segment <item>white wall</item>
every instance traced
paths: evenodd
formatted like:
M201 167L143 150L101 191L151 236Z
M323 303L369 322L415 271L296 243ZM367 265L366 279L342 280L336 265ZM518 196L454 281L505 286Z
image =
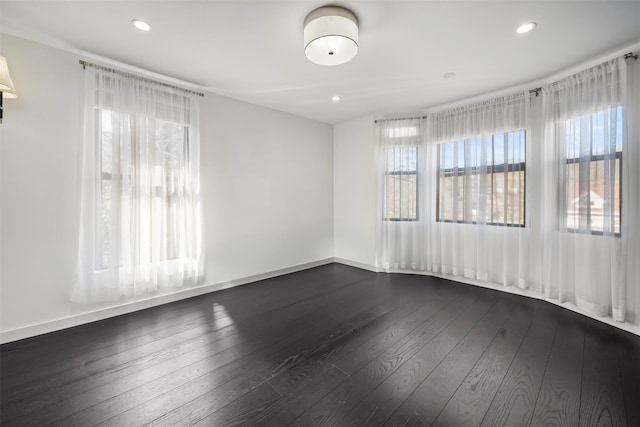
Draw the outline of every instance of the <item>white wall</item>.
M334 254L337 259L355 265L362 264L366 267L375 266L375 212L376 200L375 191L374 120L371 115L334 125L334 189Z
M311 121L231 99L206 95L205 116L211 118L203 123L202 163L201 168L205 216L206 268L208 281L214 283L333 257L333 183L332 126Z
M78 63L79 55L6 35L0 34L1 54L7 58L19 98L5 101L5 119L0 128L0 329L4 341L89 320L88 313L103 309L94 319L126 311L124 304L87 306L69 303L68 294L73 276L77 244L79 155L83 71ZM201 178L205 225L206 268L204 284L217 284L257 277L331 259L333 255L333 165L332 126L207 93L202 105ZM172 294L163 301L180 298L180 294Z

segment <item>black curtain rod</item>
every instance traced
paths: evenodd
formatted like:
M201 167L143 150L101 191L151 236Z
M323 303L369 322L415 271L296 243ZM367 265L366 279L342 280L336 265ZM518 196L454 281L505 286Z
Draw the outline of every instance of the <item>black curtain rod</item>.
M638 55L633 53L634 52L630 52L623 55L623 59L631 59L638 60ZM530 95L531 94L535 94L535 96L538 96L542 89L543 88L540 87L529 90ZM418 117L409 117L405 118L389 119L387 120L405 120L421 118L422 119L424 119L428 116L424 115L426 116ZM375 122L377 124L379 120L374 120L374 124ZM386 120L384 119L379 119L382 120Z
M427 117L425 114L424 116L406 117L402 118L384 119L374 120L374 123L378 123L379 120L390 121L410 120L413 119L426 119Z
M134 74L111 68L85 61L79 59L79 64L82 65L83 69L86 69L86 67L92 67L100 69L117 74L134 78L147 82L166 87L182 91L188 93L203 97L204 93L195 91L188 89L183 88L155 80L147 78Z

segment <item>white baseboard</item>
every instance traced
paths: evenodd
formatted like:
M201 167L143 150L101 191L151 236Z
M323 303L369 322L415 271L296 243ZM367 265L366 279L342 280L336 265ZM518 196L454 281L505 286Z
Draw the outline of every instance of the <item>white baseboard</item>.
M560 303L559 301L545 298L544 294L541 290L526 289L522 289L515 286L508 286L480 281L452 275L410 270L394 270L389 273L397 273L421 275L437 277L449 280L481 287L519 295L546 301L556 305L623 330L634 334L640 336L640 325L636 325L626 322L619 322L615 321L610 317L598 317L585 312L572 303ZM383 272L383 270L371 265L337 257L333 257L334 262L335 262L375 272Z
M164 294L95 310L22 327L0 332L0 344L6 343L72 327L129 313L136 311L173 302L188 298L238 286L283 275L335 262L333 258L325 259L298 265L219 283L202 285L178 290L168 294Z
M372 265L338 257L334 257L316 261L214 284L207 284L179 290L171 293L125 303L118 305L18 328L0 332L0 344L6 343L105 319L176 301L279 276L328 264L334 262L375 272L383 271ZM451 275L411 271L391 271L397 273L415 274L438 277L454 281L515 294L547 301L554 304L634 334L640 336L640 325L617 322L607 317L595 317L577 308L574 304L545 299L542 292L535 290L523 289L513 286L506 287L502 285L483 282Z
M348 259L338 257L334 257L333 260L334 262L362 269L367 270L378 273L378 272L382 272L382 270L368 264L350 260Z

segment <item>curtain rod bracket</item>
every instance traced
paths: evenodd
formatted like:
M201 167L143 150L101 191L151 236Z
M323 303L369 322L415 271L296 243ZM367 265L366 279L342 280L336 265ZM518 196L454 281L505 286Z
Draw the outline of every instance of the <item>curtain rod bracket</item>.
M633 58L634 60L638 60L638 54L634 54L633 52L630 52L626 54L622 57L625 59Z

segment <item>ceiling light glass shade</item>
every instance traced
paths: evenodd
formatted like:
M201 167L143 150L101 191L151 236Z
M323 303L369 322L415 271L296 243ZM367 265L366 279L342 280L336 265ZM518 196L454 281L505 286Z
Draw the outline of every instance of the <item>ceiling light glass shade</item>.
M14 85L10 76L7 62L5 57L0 56L0 90L3 94L3 98L17 98Z
M358 51L358 22L356 16L350 11L340 7L328 6L316 9L307 15L304 21L304 36L305 54L309 60L317 64L331 66L345 63L354 58Z

